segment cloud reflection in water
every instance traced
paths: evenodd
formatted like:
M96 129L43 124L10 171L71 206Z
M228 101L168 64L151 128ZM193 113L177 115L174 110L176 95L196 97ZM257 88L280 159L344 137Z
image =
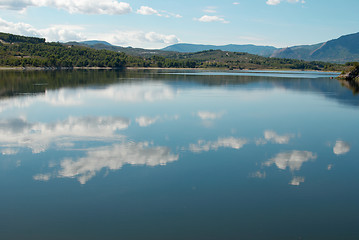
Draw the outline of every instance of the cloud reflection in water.
M273 158L263 164L265 166L270 166L274 164L279 168L279 169L284 170L288 168L293 172L295 171L299 171L304 163L317 158L317 155L311 152L307 151L303 151L293 150L294 151L287 152L283 152L278 154ZM289 183L289 185L298 186L305 181L305 177L293 176L292 180Z
M31 148L33 153L39 153L45 151L53 142L58 146L72 146L71 142L73 141L87 139L85 140L94 139L120 139L124 137L116 133L117 130L122 130L128 128L130 121L127 119L120 117L70 117L66 120L53 123L32 123L23 118L0 120L0 142L2 146L11 149L22 147ZM15 153L15 152L8 150L3 150L3 153Z
M189 149L192 152L199 153L204 151L206 152L212 150L218 150L218 148L226 148L239 149L243 147L248 141L246 139L240 138L228 137L226 138L220 138L219 137L217 141L208 141L200 140L195 144L190 144Z
M147 142L141 142L137 143L133 142L123 142L125 143L115 144L108 146L88 149L85 157L80 158L75 160L68 158L61 161L60 166L61 168L56 175L46 174L39 174L34 176L34 180L48 181L50 177L69 178L77 178L80 183L84 184L93 177L102 169L117 170L121 169L125 164L134 165L141 165L152 166L165 165L170 162L177 161L179 156L171 153L170 149L167 147L157 146L152 146Z
M349 143L342 141L338 140L333 148L333 150L334 154L339 155L345 154L346 153L350 151L350 147Z
M284 170L288 168L292 171L297 171L301 169L303 163L309 161L309 160L313 160L317 158L316 154L313 153L308 151L301 151L295 150L293 151L280 153L275 156L275 157L264 163L265 166L270 166L274 164L280 169Z

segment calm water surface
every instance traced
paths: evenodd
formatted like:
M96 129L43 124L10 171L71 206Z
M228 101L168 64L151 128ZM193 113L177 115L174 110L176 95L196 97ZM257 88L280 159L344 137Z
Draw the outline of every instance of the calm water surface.
M98 71L0 72L0 239L106 239L187 239L359 239L359 143L358 139L359 97L333 79L335 73L249 71L245 72L171 71Z

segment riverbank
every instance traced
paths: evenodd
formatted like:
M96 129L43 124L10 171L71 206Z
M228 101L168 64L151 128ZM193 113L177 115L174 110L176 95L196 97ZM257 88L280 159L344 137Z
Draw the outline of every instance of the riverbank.
M72 68L66 67L59 68L53 67L1 67L0 65L0 71L3 70L7 70L12 71L10 70L19 71L37 71L60 70L197 70L220 71L285 71L292 72L296 71L309 72L326 72L341 73L338 71L329 71L313 70L291 69L286 68L278 69L257 68L255 69L239 69L217 68L171 68L149 67L130 67L122 68L100 67L70 67Z
M348 70L349 71L344 72L340 75L339 75L337 79L345 86L352 89L355 93L358 93L359 91L359 65L357 65L352 67Z

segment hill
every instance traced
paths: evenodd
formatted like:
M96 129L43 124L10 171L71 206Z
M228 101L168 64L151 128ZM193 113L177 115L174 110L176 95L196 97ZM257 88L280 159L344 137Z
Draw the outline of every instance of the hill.
M192 53L166 52L167 51L151 52L151 50L125 48L134 51L147 51L146 54L140 57L125 53L119 50L121 47L112 46L102 42L95 41L91 41L90 44L82 43L63 44L59 43L47 43L44 39L12 35L3 33L0 36L0 66L21 67L71 68L76 67L107 67L112 68L135 67L183 68L216 68L239 69L286 69L309 70L342 70L345 66L336 64L320 62L308 62L300 60L272 58L264 57L252 54L217 50L211 50Z
M204 68L217 68L240 69L285 69L308 70L316 70L335 71L342 70L345 66L337 64L313 61L310 62L301 60L292 59L270 58L247 53L233 52L218 50L207 50L199 52L191 53L175 53L166 57L168 58L157 56L152 58L162 59L183 60L191 61L197 64L195 65Z
M94 41L73 42L69 42L65 43L65 45L72 46L82 46L92 48L98 50L106 50L125 53L126 54L134 56L145 57L149 57L154 55L167 56L170 52L159 50L146 49L138 48L126 47L116 46L104 41L100 41L92 40Z
M89 41L83 41L79 43L81 44L92 45L101 44L109 46L113 46L111 44L105 41L91 40L87 40Z
M175 44L162 49L160 50L168 51L172 51L186 53L198 52L202 51L211 50L219 50L233 52L242 52L259 55L262 56L270 56L278 49L274 47L270 46L266 46L246 45L236 45L232 44L220 46L211 45L191 44L184 43L180 44Z
M309 61L319 61L337 63L342 63L359 61L359 33L355 33L339 37L340 38L321 43L310 45L306 45L294 46L280 49L270 46L242 45L238 45L232 44L220 46L212 45L192 44L184 43L171 45L160 50L153 49L153 50L138 48L115 46L103 41L97 41L73 42L65 43L68 45L79 45L88 47L99 50L107 50L124 53L132 56L149 57L154 55L166 57L172 56L176 53L192 53L211 50L218 50L230 52L242 52L266 57L295 59Z
M280 49L274 52L270 57L283 58L298 59L310 61L321 61L342 63L349 62L359 61L359 33L355 33L353 34L345 35L335 39L322 43L311 45L297 46L286 48Z
M124 53L120 53L104 50L95 50L87 47L79 46L68 46L58 43L49 43L45 42L45 39L32 37L28 37L4 33L0 33L0 66L13 67L32 67L55 68L89 67L100 67L121 68L133 65L143 64L143 60L139 58L128 56Z

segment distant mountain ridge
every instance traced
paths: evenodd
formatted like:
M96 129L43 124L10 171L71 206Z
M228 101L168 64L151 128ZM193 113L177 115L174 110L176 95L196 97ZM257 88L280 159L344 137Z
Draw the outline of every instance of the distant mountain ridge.
M65 43L63 44L68 45L85 46L98 50L107 50L111 51L120 52L134 56L149 57L149 56L158 55L160 56L169 54L169 52L160 50L154 50L138 48L126 47L116 46L109 43L105 41L93 40L89 41L76 42L74 41Z
M320 61L340 63L359 61L359 32L347 35L344 35L339 38L320 43L309 45L294 46L286 48L277 48L270 46L244 45L236 45L232 44L220 46L212 45L190 44L184 43L172 45L162 49L163 51L186 52L190 53L195 52L210 50L210 49L234 52L243 52L268 57L296 59L310 61Z
M353 34L345 35L335 39L320 43L309 45L302 45L285 48L276 48L272 46L242 45L238 45L232 44L220 46L212 45L193 44L183 43L171 45L159 50L153 50L137 48L115 46L105 41L95 41L97 40L78 42L69 42L68 44L88 46L95 49L104 49L128 54L136 56L149 56L153 55L166 56L177 53L192 53L211 50L218 50L232 52L242 52L266 57L294 59L310 61L320 61L336 63L342 63L359 61L359 32Z
M209 50L218 50L234 52L244 52L257 55L269 57L270 56L278 49L274 47L270 46L259 46L250 44L244 45L238 45L232 44L219 46L213 45L192 44L184 43L179 43L181 44L176 44L166 47L160 50L166 51L183 52L181 53L187 52L191 53L192 52L197 52Z
M343 63L348 62L359 61L359 33L355 33L353 34L345 35L338 38L321 43L312 45L295 46L293 47L279 49L272 54L271 57L284 58L297 59L309 61L319 61L332 62Z
M109 46L113 46L113 45L105 41L93 40L90 40L86 41L78 42L81 44L92 45L101 44Z

